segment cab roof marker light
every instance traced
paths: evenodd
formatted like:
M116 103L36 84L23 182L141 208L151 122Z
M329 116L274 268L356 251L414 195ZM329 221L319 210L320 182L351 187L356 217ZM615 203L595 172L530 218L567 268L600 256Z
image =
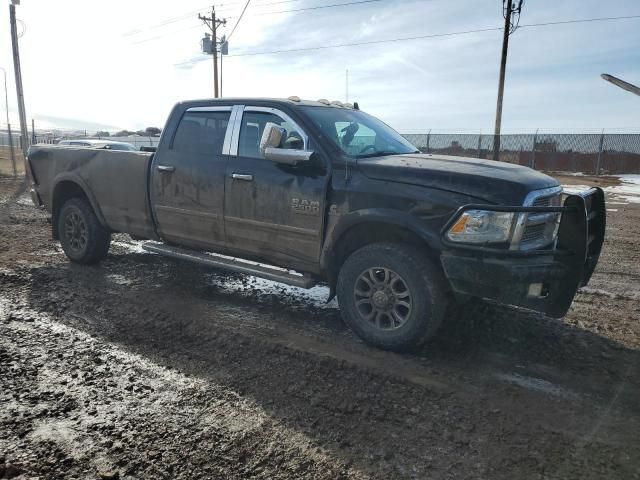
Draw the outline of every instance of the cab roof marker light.
M322 98L323 99L319 99L318 102L319 103L326 105L330 105L331 103L330 104L329 100Z
M342 102L337 100L333 101L332 100L331 105L332 105L340 107L342 107L344 106Z
M344 107L349 109L353 109L353 104L349 103L344 103L343 105Z
M300 97L296 96L289 96L288 99L289 100L293 102L299 102L301 101Z

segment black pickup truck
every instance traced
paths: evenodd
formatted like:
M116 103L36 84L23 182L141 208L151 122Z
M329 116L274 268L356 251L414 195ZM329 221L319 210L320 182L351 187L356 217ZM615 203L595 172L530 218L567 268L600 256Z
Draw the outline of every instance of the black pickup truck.
M33 202L51 212L53 233L72 262L95 263L106 257L113 231L148 240L144 248L159 254L307 288L324 281L337 296L344 321L366 341L381 348L401 350L418 346L435 333L452 306L479 297L560 317L566 313L578 288L589 281L602 248L605 226L604 194L597 188L566 197L555 179L526 167L492 161L422 153L386 124L350 105L322 100L316 102L291 99L231 99L182 102L172 110L156 152L125 152L45 145L31 146L26 163Z

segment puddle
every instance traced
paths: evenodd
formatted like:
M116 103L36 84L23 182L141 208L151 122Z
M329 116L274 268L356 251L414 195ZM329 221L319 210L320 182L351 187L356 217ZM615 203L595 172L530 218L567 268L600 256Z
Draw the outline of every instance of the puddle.
M518 374L513 374L501 373L495 375L499 380L519 386L526 389L540 392L563 398L578 398L577 394L545 380L539 378L526 376Z

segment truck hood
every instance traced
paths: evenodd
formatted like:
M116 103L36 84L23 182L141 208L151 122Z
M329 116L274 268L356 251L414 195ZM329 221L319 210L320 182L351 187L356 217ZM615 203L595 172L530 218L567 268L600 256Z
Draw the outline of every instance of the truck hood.
M495 161L452 156L425 154L404 154L358 159L358 165L363 174L372 179L416 185L468 195L494 204L511 205L521 205L529 191L557 186L558 182L553 178L529 168L513 164Z

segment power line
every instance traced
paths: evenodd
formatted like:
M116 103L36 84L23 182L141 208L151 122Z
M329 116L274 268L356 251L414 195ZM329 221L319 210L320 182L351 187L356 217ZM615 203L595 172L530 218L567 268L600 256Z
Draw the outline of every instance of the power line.
M606 17L599 17L587 19L581 19L561 21L540 23L526 24L521 24L520 27L533 27L548 26L568 24L584 23L604 21L611 21L629 19L636 19L640 18L640 15L632 15L628 16Z
M136 35L152 29L160 28L170 24L189 19L195 14L210 7L212 5L207 5L179 16L170 17L156 24L153 24L142 29L135 29L122 34L123 37ZM282 0L274 2L264 3L264 0L261 2L254 0L254 6L259 7L301 1L303 0ZM234 2L232 3L221 3L220 6L241 4L243 2ZM227 11L227 9L223 8L218 10L223 12Z
M226 38L226 43L231 38L243 17L251 0L247 0L243 10L235 24L230 33Z
M307 47L292 49L267 51L261 52L248 52L226 56L231 57L251 56L308 51L357 46L405 41L433 38L485 32L501 30L503 27L492 27L481 29L433 34L408 37L403 37L380 40L375 40L363 42L350 43L327 45L311 47Z
M359 1L327 5L312 7L308 7L300 9L296 9L273 12L262 12L258 14L254 14L253 16L264 15L277 14L310 10L315 10L329 8L363 4L384 1L386 0L361 0ZM136 44L142 44L159 38L163 38L168 34L162 34L131 43ZM180 32L200 27L200 24L198 24L168 33L171 34L180 33ZM231 19L238 18L238 16L227 16L226 19ZM144 33L141 31L137 33Z
M301 8L269 12L255 12L252 16L279 14L304 11L362 4L378 2L386 0L361 0L352 2ZM131 36L138 35L152 29L162 28L167 25L185 20L191 18L194 13L197 13L207 7L202 8L183 15L169 18L162 22L150 26L143 29L136 29L122 34L122 36ZM302 0L282 0L274 2L264 3L257 3L254 1L254 7L263 7L285 3L297 2ZM240 16L227 16L226 19L242 18L246 9L246 3ZM230 10L221 9L221 14ZM241 2L235 2L239 4Z
M234 57L251 56L308 51L337 48L397 42L461 35L503 30L503 27L490 27L486 28L443 33L417 36L393 38L389 39L350 43L327 45L294 49L278 50L258 52L248 52L230 55L226 57ZM540 23L524 24L520 24L520 28L529 28L570 24L584 23L602 21L611 21L629 19L639 19L640 15L630 15L632 16L608 17L592 18Z
M257 16L277 14L314 10L330 8L336 7L349 6L363 4L380 2L385 0L360 0L346 3L333 4L311 7L307 7L296 9L285 10L281 11L267 12L260 12L253 15L253 16ZM229 18L234 18L233 16Z

